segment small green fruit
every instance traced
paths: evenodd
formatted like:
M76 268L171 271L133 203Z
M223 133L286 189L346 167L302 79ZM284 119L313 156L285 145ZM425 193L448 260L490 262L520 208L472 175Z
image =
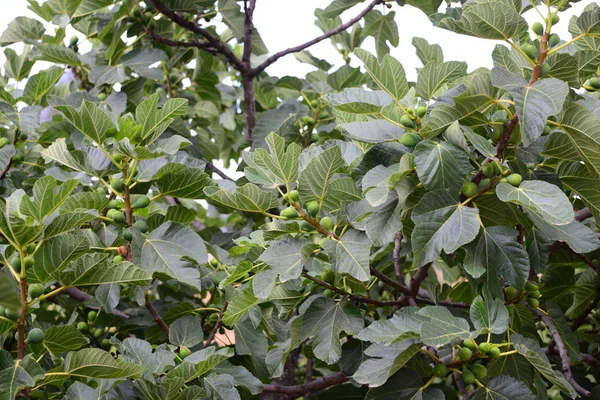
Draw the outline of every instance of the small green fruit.
M79 331L82 332L87 332L89 329L88 323L81 321L79 322L78 322L76 326Z
M323 217L320 221L321 226L327 230L330 231L332 230L334 226L334 222L332 218L328 217Z
M116 163L121 163L122 159L122 154L118 152L114 152L112 155L112 157Z
M459 353L458 355L460 360L465 361L467 361L471 359L473 353L472 350L466 347L462 347L459 351Z
M488 353L488 356L493 359L499 358L501 353L500 349L497 347L492 347Z
M110 184L113 189L118 192L122 192L123 188L123 180L119 178L114 178L110 180Z
M491 350L492 346L488 343L486 342L482 342L484 343L479 344L479 351L483 353L487 353Z
M486 179L481 180L479 184L479 187L482 189L486 187L490 184L491 180L488 178L484 178Z
M419 118L420 119L421 119L425 116L427 111L427 107L425 106L419 106L417 109L417 114Z
M487 368L484 366L480 364L474 364L469 367L469 368L473 373L475 376L477 380L481 380L485 378L487 375Z
M104 329L98 328L94 330L93 334L94 338L98 339L102 337L104 334Z
M23 156L22 152L19 151L10 159L14 162L19 162L23 160Z
M290 191L288 196L290 200L295 201L293 202L298 202L299 200L299 192L297 190L294 190Z
M120 204L121 203L117 200L110 200L107 206L108 209L118 209Z
M313 117L309 116L305 116L302 118L302 122L307 125L313 125L314 123L315 122Z
M36 244L34 243L30 243L27 247L26 252L27 250L27 254L31 254L30 255L34 253L36 249Z
M520 47L526 55L531 59L537 59L539 52L536 47L531 44L527 43Z
M1 137L0 140L0 148L2 148L10 143L10 141L9 139L5 137Z
M539 289L538 285L534 282L529 281L529 282L526 283L525 288L526 291L534 291L539 290Z
M74 46L78 44L79 38L76 36L72 36L70 39L70 46Z
M333 284L335 279L335 275L334 271L330 270L325 270L321 275L321 279L327 283L332 284Z
M122 235L123 239L127 241L131 241L133 239L133 235L131 231L127 229L125 229L124 231L123 229Z
M540 75L542 77L543 77L549 74L551 69L549 64L543 64L541 68Z
M444 378L448 373L448 368L443 364L436 364L434 368L433 369L433 375L439 378Z
M462 375L461 374L464 383L467 385L474 384L476 379L475 375L468 369L467 368L463 368Z
M133 205L134 210L135 209L139 209L147 207L150 203L150 199L146 195L142 195L136 199Z
M535 298L528 298L527 301L530 307L535 308L539 307L539 300Z
M335 296L335 292L334 292L330 289L325 289L323 292L324 296L328 297L332 297L331 298Z
M485 176L489 178L494 177L496 174L494 166L490 163L487 163L482 165L481 169Z
M31 284L29 287L29 294L32 299L34 299L44 294L45 290L44 285L42 284L37 283L35 284Z
M528 292L527 295L528 298L532 298L539 299L541 296L541 294L539 290L535 290L535 291Z
M210 265L214 267L218 267L219 263L219 261L215 258L211 258L210 263Z
M410 116L405 114L400 118L400 124L408 128L413 128L416 126L414 121Z
M560 21L560 17L559 17L558 13L554 12L553 14L552 12L551 19L552 25L556 25Z
M113 258L112 262L115 263L119 263L125 260L124 259L122 256L118 255L114 257Z
M549 47L554 47L560 43L560 37L558 34L554 33L552 33L549 37L547 43Z
M593 87L595 89L600 89L600 79L596 78L598 77L594 77L589 80L589 86Z
M44 340L45 336L44 331L38 328L34 328L29 331L27 338L27 342L31 344L38 344L42 342Z
M319 203L316 201L309 201L305 206L308 213L311 217L314 217L319 213L320 207Z
M124 213L114 210L115 212L111 213L113 214L112 219L117 223L125 223L126 221L126 219Z
M101 345L103 348L107 348L110 347L110 340L107 338L106 338L101 341Z
M506 177L507 181L507 182L513 186L517 187L521 184L522 180L523 180L521 175L517 173L513 173L515 174L511 174Z
M414 119L414 118L416 114L414 108L408 108L407 111L410 116Z
M329 116L329 112L324 110L322 111L318 114L318 118L321 119L327 119Z
M473 182L468 181L470 182L465 182L462 187L462 192L466 197L470 198L478 194L479 193L479 189L477 185Z
M508 298L512 299L517 297L517 296L519 292L515 287L509 286L505 288L505 292Z
M97 316L97 312L95 311L89 311L87 315L88 321L94 322L96 320Z
M28 134L23 132L19 134L18 138L22 141L26 141L28 138Z
M311 232L315 231L315 229L313 225L306 221L302 221L299 225L301 231L307 232Z
M280 215L285 218L292 219L293 219L298 217L298 213L296 209L295 208L290 206L284 209L280 212Z
M24 258L24 262L25 268L29 268L33 267L34 263L34 258L31 256L27 256Z
M148 226L146 222L142 220L139 220L134 223L134 227L138 229L141 233L147 233L148 231Z
M548 136L551 132L552 128L548 125L547 124L544 128L542 135L544 136Z
M190 352L189 348L182 346L179 350L179 357L182 359L184 359L190 355L191 355L191 350Z
M468 339L464 341L463 342L463 347L470 348L468 349L475 350L476 348L476 344L474 340L472 339Z
M116 346L111 346L109 350L109 352L112 356L116 358L117 356L118 350Z
M4 312L4 313L8 319L15 321L19 318L20 314L20 310L16 309L6 308Z
M420 136L414 133L408 132L406 132L400 137L399 142L405 146L411 148L415 147L420 141L421 140Z
M536 35L541 36L544 34L544 28L543 24L539 22L536 22L532 24L532 30Z
M10 259L10 263L14 271L18 273L21 271L21 261L19 256L15 256Z
M315 108L316 107L317 107L319 103L318 100L314 99L316 100L311 100L310 103L311 107Z
M501 178L499 182L502 183L508 183L507 179L505 178Z
M105 93L99 93L97 96L97 98L101 101L102 101L106 100L107 96L107 94Z

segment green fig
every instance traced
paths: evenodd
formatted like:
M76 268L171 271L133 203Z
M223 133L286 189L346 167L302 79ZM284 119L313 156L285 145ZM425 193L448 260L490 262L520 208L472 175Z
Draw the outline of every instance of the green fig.
M488 353L492 347L489 343L485 342L479 344L479 351L482 353Z
M463 368L461 377L462 377L463 382L467 385L469 385L475 383L476 378L474 374L468 369L467 368Z
M2 148L7 145L10 144L10 140L9 139L5 137L1 137L0 140L0 148Z
M6 308L4 312L4 313L8 319L15 321L18 319L19 319L20 314L20 310L16 309L8 308Z
M94 330L93 334L94 338L99 339L104 335L104 329L98 328Z
M142 195L136 199L133 205L134 210L135 209L139 209L147 207L150 203L150 199L146 195Z
M521 175L517 173L515 173L508 175L506 178L508 183L512 185L513 186L517 187L521 184L522 180L523 180Z
M305 206L306 209L308 213L311 217L314 217L319 213L320 207L319 203L316 201L309 201Z
M147 233L149 228L146 222L142 220L139 220L135 222L133 226L138 229L141 233Z
M87 315L88 321L94 322L96 320L97 316L97 312L95 311L89 311Z
M539 36L542 36L544 33L544 28L543 24L539 22L534 22L536 23L533 23L531 28L534 33Z
M190 355L191 355L191 351L187 347L183 346L181 346L179 350L179 357L182 359L184 359Z
M495 359L500 357L501 352L499 348L498 347L494 347L489 350L488 355L491 359Z
M76 328L81 332L87 332L89 329L88 323L81 321L77 323Z
M463 347L470 348L468 349L475 350L476 348L476 342L472 339L468 339L463 341Z
M467 361L471 359L472 357L472 350L466 347L461 347L463 348L460 348L458 356L460 360L465 361Z
M119 208L120 204L121 203L117 200L112 200L108 203L107 207L110 211L110 209L115 209Z
M113 258L112 262L115 263L119 263L123 261L124 261L124 257L123 257L119 255L118 255L114 257Z
M560 43L560 37L558 34L554 33L552 33L549 37L547 43L549 47L554 47Z
M449 371L446 365L439 363L441 364L436 364L434 368L433 369L433 375L439 378L443 378L447 375Z
M113 189L117 192L122 192L123 188L123 180L120 178L114 178L110 180L110 184Z
M466 197L470 198L478 194L479 190L478 185L473 182L469 181L470 182L465 182L462 187L462 192Z
M299 200L299 192L297 190L294 190L290 191L288 196L290 200L295 201L293 202L298 202Z
M590 79L589 80L589 86L590 86L595 89L600 89L600 79L596 78L598 77L594 77Z
M70 39L70 46L74 46L78 44L79 38L76 36L72 36Z
M526 291L534 291L539 290L539 286L534 282L530 281L526 283L525 288Z
M320 225L327 230L330 231L332 230L334 226L334 222L332 218L328 217L323 217L320 221Z
M421 119L425 116L427 111L427 107L425 106L419 106L417 109L417 114L420 119Z
M410 116L405 114L400 118L400 124L408 128L413 128L416 126L414 121Z
M293 219L298 217L298 213L296 209L295 208L290 206L284 209L280 212L280 216L285 217L283 218Z
M122 154L118 152L113 152L112 157L116 163L121 163L122 159Z
M551 69L549 64L543 64L541 68L540 75L542 77L543 77L549 74Z
M406 132L400 137L399 142L405 146L411 148L415 147L420 141L421 140L420 136L414 133L408 132Z
M508 298L513 299L517 297L519 292L515 287L509 286L505 288L505 292Z
M12 267L15 272L20 273L22 268L21 261L20 257L18 255L13 257L9 260L9 261Z
M34 258L31 256L26 256L23 261L24 261L25 268L29 268L33 267L34 263Z
M487 375L487 368L484 366L480 364L474 364L469 367L469 368L473 373L475 376L477 380L481 380L485 378Z
M521 46L521 48L526 55L531 59L537 59L539 52L536 47L531 44L526 43Z
M559 23L560 19L560 18L557 12L553 12L551 16L551 21L552 25L555 25Z
M535 308L539 307L539 300L535 298L529 298L528 297L527 302L532 308Z
M551 132L552 128L548 125L547 124L544 128L542 135L544 136L548 136Z
M38 344L42 342L44 340L45 336L44 331L38 328L33 328L28 332L27 341L28 343L33 344Z
M45 288L43 284L36 283L30 285L28 291L31 298L34 299L39 297L44 294L45 290Z
M97 95L98 100L102 101L106 100L107 96L107 94L102 92Z
M133 235L131 231L127 229L124 229L122 233L122 235L123 239L127 241L131 241L133 239Z

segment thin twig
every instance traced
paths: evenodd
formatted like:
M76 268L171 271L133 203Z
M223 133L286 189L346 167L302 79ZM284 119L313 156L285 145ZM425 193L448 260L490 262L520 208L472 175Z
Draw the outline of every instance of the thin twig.
M373 0L369 5L356 16L345 23L307 42L300 45L283 50L272 55L267 60L251 71L252 76L256 76L279 59L289 54L299 52L330 37L342 32L349 28L359 21L376 6L383 3L386 0Z
M217 320L213 329L211 333L207 339L205 345L205 347L207 347L211 344L214 339L216 334L222 325L222 322L223 316L227 308L228 304L225 300L224 302L218 316Z
M212 172L217 174L218 175L223 179L228 180L234 182L235 180L231 178L217 167L211 162L207 159L203 159L203 160L206 164L207 168Z
M24 277L20 277L21 306L19 318L17 325L18 336L17 357L20 360L24 358L25 354L25 329L28 307L28 302L27 298L28 288L26 279Z
M305 395L306 393L310 393L332 386L346 382L349 378L345 372L339 372L334 374L321 378L315 380L311 382L303 384L290 386L285 386L274 384L266 384L263 388L263 393L268 392L266 393L272 392L293 395Z
M575 214L575 220L581 222L588 218L592 217L593 215L590 209L587 207L577 211Z
M371 274L375 276L382 281L392 287L398 290L402 293L406 295L411 295L412 292L409 288L402 284L393 280L378 270L373 267L370 267L370 270Z
M469 395L462 379L459 373L453 371L453 378L460 392L463 399L467 399Z
M305 376L306 382L307 384L312 382L313 380L313 373L314 359L310 358L307 360L306 367L306 371ZM304 400L310 400L310 397L311 393L309 390L304 396Z
M402 267L400 259L400 254L402 243L403 236L401 231L398 231L395 236L394 241L395 244L393 252L393 260L396 277L398 281L401 285L406 286L405 280L404 279Z
M153 305L148 295L146 295L146 299L145 304L146 307L149 311L157 325L159 326L164 334L168 339L169 335L169 328L156 309Z
M80 302L84 302L93 299L93 296L75 287L69 287L65 289L60 293L66 294L70 297ZM124 318L129 318L129 316L121 311L114 308L111 312L113 315Z

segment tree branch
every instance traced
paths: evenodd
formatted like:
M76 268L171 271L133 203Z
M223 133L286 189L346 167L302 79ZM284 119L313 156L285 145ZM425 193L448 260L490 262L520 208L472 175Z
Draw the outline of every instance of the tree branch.
M70 297L80 302L84 302L92 299L93 296L75 287L69 287L60 292L66 294ZM129 318L128 315L114 308L111 312L113 315L124 318Z
M521 301L521 305L525 305L539 317L549 329L553 338L561 360L562 366L562 371L566 378L568 380L578 393L585 397L589 397L591 393L579 385L575 380L572 373L569 357L564 343L556 327L551 319L543 312L537 308L533 308L529 306L523 301Z
M221 177L223 179L228 180L234 182L235 180L231 178L217 167L211 162L209 160L205 159L204 158L204 162L205 162L207 167L211 172L215 173Z
M28 305L27 296L28 290L27 281L22 275L20 278L20 292L21 307L18 321L17 326L18 335L17 356L19 360L23 359L25 355L25 328L27 315ZM23 256L21 254L21 261Z
M395 244L393 252L393 260L396 277L398 281L401 285L406 286L403 274L402 266L400 260L400 254L402 243L403 236L401 231L398 231L395 236L394 241Z
M149 0L155 8L172 21L184 28L205 38L210 45L214 48L216 52L223 55L235 69L241 72L246 71L246 69L241 60L237 58L230 48L217 37L208 30L203 28L192 21L188 20L178 13L172 10L168 7L160 0Z
M145 305L147 309L148 309L157 325L159 326L167 338L169 337L169 328L156 309L153 305L148 295L146 295L146 300Z
M263 393L279 393L300 396L332 386L346 382L349 378L345 372L339 372L334 374L321 378L315 380L311 382L303 384L290 386L284 386L276 384L266 384L263 388Z
M204 50L212 54L219 54L208 42L201 42L197 40L187 41L172 40L156 34L147 27L144 28L148 36L154 41L165 44L169 46L177 47L192 48L196 48Z
M588 209L587 207L577 211L575 214L575 220L581 222L588 218L592 217L593 215L589 208Z
M214 339L216 334L222 325L222 319L225 312L227 308L228 304L225 300L224 302L218 316L217 320L213 329L211 333L207 339L205 345L205 347L207 347L211 344Z
M375 268L370 266L370 270L371 274L375 276L382 281L392 287L398 290L402 293L406 295L411 295L411 290L403 284L396 282Z
M359 21L376 6L383 3L386 0L372 0L370 4L356 16L345 23L303 44L283 50L272 55L264 62L252 70L250 75L256 76L279 59L289 54L301 51L328 38L344 31ZM155 1L157 0L150 0Z

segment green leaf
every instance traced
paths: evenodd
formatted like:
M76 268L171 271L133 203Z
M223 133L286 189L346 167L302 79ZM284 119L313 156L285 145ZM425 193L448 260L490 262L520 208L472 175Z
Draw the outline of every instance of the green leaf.
M141 76L146 78L158 80L164 79L163 70L159 68L150 68L150 66L168 59L168 55L162 50L155 48L144 48L130 51L124 55L119 59L118 63L124 66L128 67ZM171 105L167 105L168 102L172 100L183 101L187 106L187 100L181 99L168 99L164 106L171 107Z
M28 77L35 62L35 61L29 59L31 52L31 46L24 46L23 52L19 55L11 48L5 48L4 53L6 60L4 66L5 72L8 76L19 82Z
M25 101L31 104L35 103L42 99L48 92L59 80L64 72L63 68L56 66L40 72L38 74L31 76L28 80L23 92L23 97Z
M334 66L325 60L314 57L309 51L305 50L303 51L294 53L295 58L299 61L313 66L321 70L326 71L330 70Z
M419 373L413 369L406 369L397 373L389 379L387 383L380 387L370 389L365 399L368 400L445 400L444 392L436 388L431 388L423 389L423 380Z
M418 314L426 318L421 325L421 340L425 345L438 346L445 345L454 341L467 339L474 336L470 331L469 323L464 319L453 316L447 308L442 306L427 306L418 311Z
M343 12L353 7L353 6L362 2L362 0L334 0L324 9L322 15L327 18L333 18L339 16Z
M519 289L523 289L529 275L530 266L527 252L523 246L515 240L519 234L515 229L502 226L493 226L488 228L484 228L476 240L466 247L467 254L464 261L464 267L467 272L476 278L487 272L487 277L488 281L498 280L500 275L511 285Z
M240 400L241 398L239 393L236 389L234 383L234 379L231 375L211 374L204 378L204 387L211 399L218 400Z
M161 273L199 289L201 285L197 265L208 262L208 257L204 241L189 227L171 222L166 222L154 230L145 238L141 252L141 267L150 274Z
M109 200L104 194L93 192L77 192L79 193L71 194L58 209L63 213L69 213L78 210L93 210L102 211L108 204Z
M519 36L528 30L528 26L525 20L517 11L511 1L507 0L476 0L465 6L459 20L448 18L441 19L440 27L459 33L486 39L505 40Z
M478 390L473 399L476 400L509 400L513 399L528 400L535 400L536 396L531 391L527 384L512 377L506 376L499 376L494 378L493 378L484 386Z
M155 374L162 374L167 367L171 367L175 365L175 355L173 351L168 348L164 343L153 350L153 348L151 344L144 340L132 337L128 337L118 347L121 353L120 357L127 361L133 362L146 368L146 371Z
M312 159L300 174L298 181L298 189L300 196L302 202L317 201L322 205L325 198L328 194L329 187L334 174L340 171L345 165L345 163L339 147L333 147L324 151Z
M458 147L446 141L436 142L426 140L420 142L416 147L414 153L415 157L416 171L420 180L428 190L446 189L449 193L454 195L459 193L466 176L472 169L468 154Z
M420 337L421 321L413 315L416 311L414 308L404 308L397 312L393 317L388 319L375 321L360 332L357 337L363 341L368 341L379 344L388 345L398 342L404 341L408 339L415 339Z
M505 333L508 327L509 319L509 312L502 300L497 298L492 300L489 295L486 302L481 296L477 296L473 301L470 308L470 318L476 330L478 330L480 334L490 333L501 334Z
M74 228L82 225L97 217L96 213L88 212L71 212L71 213L59 215L54 218L51 223L47 225L44 231L44 238L47 239L69 231Z
M33 186L33 198L23 197L20 208L23 215L34 217L38 221L42 221L45 217L50 215L60 207L62 203L66 200L76 187L78 183L76 180L70 180L63 182L60 186L52 176L45 176L37 180Z
M6 308L19 309L21 305L20 296L20 292L16 283L16 279L6 272L2 272L0 275L0 291L3 295L0 300L0 306Z
M11 400L15 399L23 388L35 386L35 378L39 378L35 373L33 377L29 372L38 372L40 376L44 373L40 367L29 355L20 363L16 363L0 371L0 400Z
M170 99L165 102L161 108L157 110L159 95L154 94L140 104L136 107L135 115L136 121L142 125L142 129L136 134L136 139L143 144L149 144L153 142L169 127L176 117L184 115L187 110L188 103L187 99L177 98Z
M73 107L68 105L55 105L56 109L62 112L66 119L81 132L95 142L102 144L106 139L106 132L115 126L107 113L90 101L84 100L82 103L79 111Z
M181 149L192 144L189 140L178 135L174 135L165 139L160 139L153 143L147 146L137 146L131 145L128 138L125 138L115 144L114 149L120 153L136 160L152 159L167 155L174 155Z
M88 345L89 341L74 325L66 325L62 326L53 326L45 331L45 337L43 341L43 346L55 357L60 357L64 352L77 350L84 346Z
M47 148L41 151L41 155L47 163L55 161L72 169L94 176L115 167L112 163L100 149L96 148L87 148L83 150L69 150L64 138L60 138Z
M85 16L93 13L106 7L113 5L112 0L82 0L73 15L74 18Z
M294 123L301 117L309 114L309 108L305 105L298 102L287 101L282 103L276 108L268 110L261 114L257 122L253 135L253 139L252 148L266 147L266 138L270 133L275 133L284 137L289 134L295 136L298 134L297 127L294 127Z
M512 344L519 354L523 355L533 366L537 371L569 397L573 398L577 397L576 391L560 372L553 370L549 360L538 344L538 343L531 339L526 338L518 334L511 335Z
M122 359L116 359L108 352L95 348L88 348L77 351L68 353L62 368L62 372L57 372L47 373L46 376L61 375L88 378L112 379L117 378L140 378L143 374L145 367L132 363L123 361Z
M279 201L277 195L273 192L263 190L253 184L249 183L240 187L234 186L232 189L230 185L226 187L216 186L209 186L204 188L204 192L210 200L219 204L236 210L260 213L264 212L279 205Z
M573 192L575 192L592 212L595 220L600 221L600 188L595 183L598 179L598 174L588 167L578 162L561 162L558 167L556 172L564 186Z
M86 254L70 264L69 268L55 275L65 286L87 286L105 284L123 284L146 285L150 283L153 278L148 273L129 262L112 263L108 259L109 254Z
M369 264L369 259L371 244L370 240L365 233L354 229L349 229L340 240L330 239L326 240L322 245L329 257L329 260L335 270L341 273L346 273L361 281L367 281L370 279Z
M504 89L513 96L521 130L523 143L526 148L541 136L549 116L557 115L562 109L566 98L569 92L569 88L567 84L559 79L551 78L547 78L537 81L532 85L528 85L527 81L521 76L501 68L492 68L492 81L495 86Z
M437 44L429 44L427 40L423 38L417 37L412 37L412 45L415 47L417 56L425 66L426 65L431 62L438 63L442 63L444 58L443 53L441 47Z
M319 297L312 302L303 316L301 332L301 340L303 341L312 337L313 345L313 351L316 357L328 364L332 364L336 362L340 359L342 353L340 340L339 336L342 331L348 334L357 334L363 327L364 321L358 309L348 302L344 302L336 303L333 299L326 297Z
M473 146L476 150L487 158L492 159L496 159L496 149L493 144L489 142L486 138L474 132L468 127L464 127L462 130Z
M453 252L460 247L474 240L480 229L479 213L477 209L461 205L445 191L434 191L426 194L421 201L414 209L411 217L415 225L411 238L413 249L413 265L418 266L424 265L437 259L442 249L448 254Z
M197 199L205 197L206 189L210 189L214 184L211 178L202 169L178 163L168 163L162 167L153 175L152 179L158 188L159 192L162 196L170 196L185 199Z
M389 55L383 56L382 63L378 62L377 58L368 52L362 49L356 49L355 53L359 59L363 62L367 71L380 89L388 93L395 101L400 101L408 92L409 88L404 69L398 61Z
M396 124L386 120L377 119L363 122L354 122L339 124L340 128L344 130L349 138L368 143L380 143L392 141L397 141L405 132L404 128L401 127Z
M377 344L369 346L365 352L365 356L372 357L362 363L352 377L357 382L363 384L367 384L371 387L377 387L382 385L393 375L402 368L416 355L420 353L422 345L418 343L413 343L410 341L406 341L393 345L383 345Z
M227 309L223 317L223 323L227 326L232 326L243 317L247 313L250 308L259 302L258 298L254 296L251 286L241 291L231 300Z
M176 346L183 346L192 347L202 342L203 336L202 328L200 319L196 316L191 315L175 320L169 327L169 342Z
M572 250L577 253L587 253L595 250L600 247L600 241L592 230L583 224L577 221L573 221L565 225L553 225L544 220L539 214L525 211L535 225L549 240L556 241L561 241L567 243Z
M46 43L41 44L36 46L36 48L40 54L36 56L36 60L46 61L54 63L75 66L80 66L82 63L80 59L79 54L73 50L62 45Z
M323 100L332 107L344 112L358 114L375 114L380 113L383 108L393 103L393 99L384 91L368 91L358 88L349 88L339 93L324 95Z
M531 211L548 223L554 225L565 225L571 223L574 218L574 213L570 201L560 188L544 181L532 180L522 182L519 187L515 187L507 183L499 183L496 187L496 194L501 201L513 203Z
M70 261L89 251L90 242L86 236L80 233L76 234L67 233L44 241L34 255L34 266L31 272L28 273L28 278L35 282L44 283L48 282L57 274L67 267Z
M426 64L419 72L416 87L417 95L426 100L429 100L437 96L444 88L447 83L450 83L459 78L466 75L467 65L465 62L460 62L454 61L445 63L432 61Z
M373 36L375 40L376 50L378 58L382 58L386 55L388 55L390 50L388 45L388 41L393 47L397 47L399 43L398 27L395 21L395 12L389 12L385 15L377 10L373 10L364 16L365 24L363 34L369 36Z
M43 37L46 32L46 30L43 24L37 20L25 17L18 17L9 23L7 28L0 37L0 45L4 46L18 42L22 42L34 44Z
M300 277L302 270L304 264L312 252L306 241L296 239L292 237L285 237L279 240L271 242L267 250L261 254L258 260L264 262L273 268L268 273L278 274L280 282L283 282Z
M582 360L579 348L580 347L576 333L572 331L566 319L565 314L558 304L552 301L546 301L546 308L548 315L551 319L556 327L564 343L570 358L573 362L578 362Z
M286 152L285 145L285 140L280 136L272 132L265 140L269 148L269 151L259 148L254 151L249 153L245 153L244 160L247 165L244 171L249 180L253 183L273 188L283 185L288 185L296 180L301 148L295 143L290 144Z
M123 65L104 66L100 65L97 65L93 67L88 75L90 82L97 86L108 84L108 85L115 84L123 82L126 78L126 71Z

